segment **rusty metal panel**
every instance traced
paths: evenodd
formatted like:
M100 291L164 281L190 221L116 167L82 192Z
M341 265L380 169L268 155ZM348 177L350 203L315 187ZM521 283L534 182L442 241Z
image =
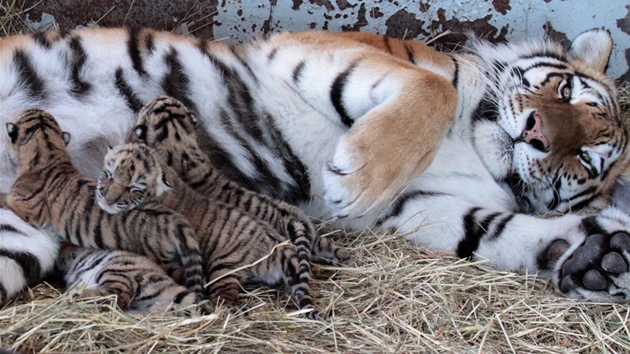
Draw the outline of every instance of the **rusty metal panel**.
M626 0L455 0L374 0L370 1L352 0L170 0L67 0L63 1L41 0L26 0L26 6L38 5L29 13L29 20L36 26L49 27L51 23L65 29L97 22L100 26L141 25L183 32L191 32L199 36L241 42L263 33L287 30L295 31L302 30L367 31L403 38L427 39L450 29L451 34L440 38L436 44L448 50L464 39L464 31L470 30L495 42L499 42L528 37L539 37L546 34L566 42L584 30L603 26L611 31L615 44L608 74L615 79L630 81L630 3Z

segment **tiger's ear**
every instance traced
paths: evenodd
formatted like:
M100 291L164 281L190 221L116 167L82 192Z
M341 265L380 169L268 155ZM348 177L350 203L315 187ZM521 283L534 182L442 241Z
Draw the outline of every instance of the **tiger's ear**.
M65 144L67 146L69 143L71 138L71 134L67 132L62 132L62 136Z
M14 124L10 123L6 123L6 127L9 138L10 136L11 143L15 143L16 139L17 139L18 131L17 127Z
M595 69L603 73L606 71L613 48L613 43L609 31L601 29L593 29L584 32L577 36L573 42L569 50L569 53L573 58L578 59L589 65Z
M157 185L156 196L159 196L165 192L166 192L172 188L172 184L169 182L167 180L163 173L161 173L158 177Z

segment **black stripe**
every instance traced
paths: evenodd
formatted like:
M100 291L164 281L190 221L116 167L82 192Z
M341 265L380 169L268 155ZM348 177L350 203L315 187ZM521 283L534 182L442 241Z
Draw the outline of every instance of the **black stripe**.
M249 184L253 186L256 191L264 193L271 193L274 197L278 197L274 193L279 192L277 187L280 186L280 181L270 169L266 163L254 150L248 143L248 142L237 134L226 112L219 117L227 132L239 142L241 146L249 152L249 159L253 164L258 174L255 178L255 180L250 180Z
M451 56L451 58L455 66L455 70L452 82L453 87L457 88L459 77L459 64L455 56Z
M560 195L559 197L560 190L562 186L562 180L560 177L554 184L552 192L553 192L553 197L551 201L547 204L547 208L550 210L555 210L558 206L560 202Z
M606 234L606 232L598 222L595 216L591 216L587 217L582 220L581 227L589 236L595 234Z
M297 84L300 79L300 76L305 66L305 61L303 60L298 63L298 65L294 68L292 76L294 83Z
M10 232L15 233L26 236L26 234L17 229L13 226L8 224L0 224L0 232Z
M115 76L115 84L119 91L122 96L125 97L128 107L135 112L139 112L143 105L139 98L136 95L133 90L127 82L124 77L123 73L123 69L119 67L116 69Z
M81 43L81 39L77 36L71 38L69 45L73 55L73 59L71 71L71 82L72 86L71 91L74 95L84 95L88 93L91 88L91 84L82 80L81 81L80 72L84 65L86 61L87 56L83 47Z
M508 223L514 218L515 214L509 214L509 215L502 219L495 227L494 231L488 238L489 242L498 238L502 235L503 231Z
M187 291L183 291L179 293L174 297L173 302L177 304L180 304L183 299L188 295L191 294Z
M21 252L10 252L6 250L0 249L0 257L5 257L14 261L21 267L23 275L25 279L28 286L33 286L40 282L42 275L42 268L40 264L39 259L31 253Z
M127 48L129 56L132 62L132 65L135 71L141 76L145 76L148 74L143 67L143 64L139 46L139 38L141 27L134 26L129 29L129 37L127 43Z
M28 56L21 50L16 50L13 57L13 62L16 67L16 70L20 77L20 84L27 92L28 96L32 99L44 99L45 97L44 82L37 74Z
M162 81L161 85L166 94L182 102L189 110L196 111L196 106L190 98L189 89L190 80L183 67L179 59L179 54L175 48L171 47L170 51L164 58L165 63L169 69Z
M464 230L465 234L463 239L459 243L456 252L457 256L461 258L471 259L473 254L477 249L484 232L486 232L478 223L475 215L481 208L475 207L470 210L463 218Z
M356 67L357 63L355 62L347 69L338 75L335 79L332 85L330 92L330 98L335 109L341 118L342 123L350 128L354 122L348 115L343 103L343 93L348 77L351 73L354 68Z
M145 40L145 47L148 53L151 54L152 54L155 48L154 40L154 36L153 32L150 32L146 35Z
M539 51L541 52L536 52L529 54L531 55L523 56L522 58L527 59L542 58L540 59L548 58L552 58L557 60L560 61L566 62L567 58L563 55L550 51Z
M435 192L419 190L411 191L403 194L395 200L390 209L388 213L377 220L376 226L380 226L386 221L391 218L397 217L401 214L405 207L407 203L415 199L423 197L427 197L446 196L446 194Z
M278 48L274 48L268 55L268 61L270 62L274 60L277 54L278 50Z
M32 34L32 37L35 42L39 45L47 49L50 49L51 45L51 43L46 35L46 32L37 32Z
M0 281L0 303L2 303L8 299L8 293L6 289ZM1 351L0 354L2 353Z
M296 183L295 186L289 186L290 191L288 195L281 196L280 199L284 200L292 204L295 204L301 201L309 200L311 187L310 178L307 168L295 154L282 134L280 130L276 127L275 121L271 115L265 115L267 129L271 136L277 154L281 156L285 169L291 176Z

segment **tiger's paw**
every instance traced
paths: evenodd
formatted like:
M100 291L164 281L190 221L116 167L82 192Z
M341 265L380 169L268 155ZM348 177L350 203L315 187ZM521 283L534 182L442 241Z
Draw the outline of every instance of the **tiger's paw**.
M626 232L615 232L608 234L596 234L588 236L583 244L578 247L569 256L564 256L556 270L554 278L554 282L558 291L570 297L597 301L622 303L630 300L630 235Z
M324 192L324 199L333 212L334 216L341 218L350 217L359 217L376 210L389 201L393 199L399 188L400 184L397 174L400 170L396 161L382 161L374 152L359 148L348 142L349 139L342 139L339 144L333 156L326 165L323 172Z

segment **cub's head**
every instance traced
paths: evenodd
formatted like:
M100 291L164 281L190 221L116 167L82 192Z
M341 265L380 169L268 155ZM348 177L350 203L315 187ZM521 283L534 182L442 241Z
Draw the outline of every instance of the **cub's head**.
M96 198L98 205L106 212L113 214L130 210L159 196L170 188L169 184L164 180L162 170L152 149L142 144L126 144L112 149L105 155L103 171L97 180Z
M10 159L21 168L35 167L36 165L47 163L61 156L67 156L66 147L70 139L70 134L62 131L58 124L52 115L40 109L30 109L21 113L13 123L7 123L6 127L10 142Z
M494 176L509 183L523 211L536 213L565 212L586 207L601 207L608 202L609 194L618 177L628 166L626 154L628 134L622 122L614 83L604 75L612 49L612 41L608 32L603 30L590 30L579 35L567 51L557 43L547 42L495 46L485 43L477 43L475 49L485 68L488 88L481 108L476 112L475 131L475 147Z
M169 96L161 96L150 101L141 109L133 129L128 139L129 142L143 143L157 151L164 159L169 166L179 173L186 171L187 167L201 152L197 144L195 129L199 122L196 116L179 101Z

